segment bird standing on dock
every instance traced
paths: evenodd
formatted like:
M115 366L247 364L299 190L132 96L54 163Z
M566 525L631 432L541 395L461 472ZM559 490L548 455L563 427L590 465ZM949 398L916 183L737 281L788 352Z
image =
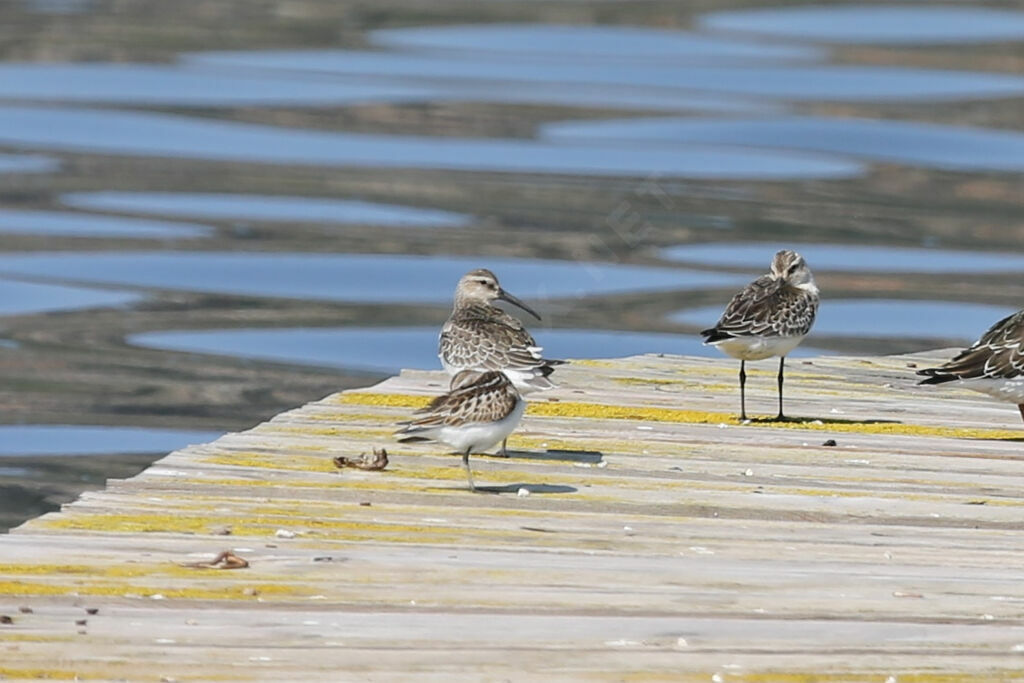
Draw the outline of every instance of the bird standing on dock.
M746 362L780 356L778 379L778 420L784 420L783 403L784 357L801 343L813 325L819 304L819 292L812 274L802 256L792 250L781 250L774 255L769 273L756 279L734 296L716 325L701 332L705 344L710 344L727 354L741 360L739 375L741 398L741 419L746 420L745 402Z
M981 392L1000 400L1016 403L1024 420L1024 309L997 322L972 345L941 366L919 370L916 374L927 376L919 383L923 385L941 384L957 380L966 388Z
M464 370L453 376L450 392L436 398L426 407L416 412L421 417L405 423L403 428L395 433L400 442L438 441L449 445L461 454L470 490L476 491L469 464L470 453L484 450L507 438L519 423L525 408L525 403L509 378L503 372Z
M543 358L542 351L521 321L492 304L497 300L509 302L540 320L540 315L520 300L503 289L494 273L486 269L476 269L463 276L456 287L452 314L442 328L439 341L439 358L446 371L451 375L467 370L504 372L517 390L523 393L553 388L555 384L548 379L556 366L564 361ZM506 444L503 443L498 455L506 455Z

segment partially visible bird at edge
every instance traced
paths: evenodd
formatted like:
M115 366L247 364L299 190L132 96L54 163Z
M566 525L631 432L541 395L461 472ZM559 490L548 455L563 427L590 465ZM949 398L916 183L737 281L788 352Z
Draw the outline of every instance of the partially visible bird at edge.
M769 273L754 280L733 297L716 325L701 332L705 344L710 344L732 357L740 359L739 379L741 398L741 420L747 420L745 404L746 362L766 359L773 356L781 357L777 377L778 393L778 409L777 420L785 420L783 405L784 364L786 355L799 345L813 325L819 305L819 291L812 274L803 257L791 250L780 250L772 260Z
M403 428L395 432L399 442L437 441L449 445L461 455L470 491L477 491L469 464L470 454L484 450L507 438L519 423L524 411L525 403L509 378L503 372L464 370L453 376L449 392L432 400L429 405L414 414L422 416L402 424Z
M1024 420L1024 309L997 322L972 345L941 366L919 370L916 374L926 376L919 384L926 385L942 384L955 381L964 387L984 393L999 400L1015 403Z

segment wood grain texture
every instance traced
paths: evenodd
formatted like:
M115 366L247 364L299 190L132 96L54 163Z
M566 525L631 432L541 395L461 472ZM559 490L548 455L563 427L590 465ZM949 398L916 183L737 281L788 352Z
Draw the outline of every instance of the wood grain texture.
M394 444L392 426L448 387L444 373L408 372L367 390L329 396L243 432L173 453L143 472L0 537L0 611L14 620L0 627L0 676L140 680L468 680L887 681L1024 680L1024 436L1015 407L955 388L916 387L914 370L950 357L949 351L873 359L825 357L793 362L787 388L790 411L803 422L735 424L735 365L731 360L649 356L570 364L559 370L559 389L532 396L522 428L510 440L511 459L476 458L477 481L500 494L466 492L458 459L439 446ZM774 408L774 363L750 364L747 405L758 415ZM337 470L331 459L384 446L392 463L384 471ZM249 568L224 570L187 567L229 549L249 562Z

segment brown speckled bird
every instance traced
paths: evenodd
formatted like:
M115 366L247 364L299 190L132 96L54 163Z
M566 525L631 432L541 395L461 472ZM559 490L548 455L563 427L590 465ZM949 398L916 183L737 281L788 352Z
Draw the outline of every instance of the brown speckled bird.
M957 381L964 387L987 394L999 400L1015 403L1024 420L1024 309L997 322L972 345L941 366L919 370L917 374L927 376L920 384L930 385Z
M427 407L416 412L420 417L404 424L403 428L396 432L399 442L438 441L449 445L461 454L470 490L476 490L469 465L469 454L484 450L507 438L518 424L524 412L525 404L510 380L503 373L495 371L481 372L469 370L456 373L449 392L434 399Z
M741 419L747 419L745 409L745 362L780 356L778 378L778 420L785 419L783 408L784 357L801 343L813 325L819 305L819 292L812 274L802 256L792 250L781 250L774 255L769 273L756 279L734 296L716 325L701 332L705 344L710 344L731 356L741 360L739 375L741 395Z

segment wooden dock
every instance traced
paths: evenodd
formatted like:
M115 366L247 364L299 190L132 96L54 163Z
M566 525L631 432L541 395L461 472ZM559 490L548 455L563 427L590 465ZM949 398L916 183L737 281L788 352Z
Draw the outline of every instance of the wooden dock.
M916 387L912 366L950 357L947 351L915 356L791 360L787 377L787 408L800 422L736 424L736 362L720 359L649 356L577 363L558 370L559 389L534 396L508 459L473 457L477 482L500 493L469 494L458 458L433 445L397 445L389 438L394 423L443 388L441 373L409 372L368 389L329 396L243 432L173 453L130 480L121 481L0 537L0 617L1 678L164 680L410 680L811 682L858 681L933 683L1024 680L1024 432L1016 408L963 390ZM748 406L754 414L774 413L774 362L757 363L748 382ZM331 458L366 452L386 446L391 462L384 471L338 470ZM226 549L250 563L245 569L199 567Z

